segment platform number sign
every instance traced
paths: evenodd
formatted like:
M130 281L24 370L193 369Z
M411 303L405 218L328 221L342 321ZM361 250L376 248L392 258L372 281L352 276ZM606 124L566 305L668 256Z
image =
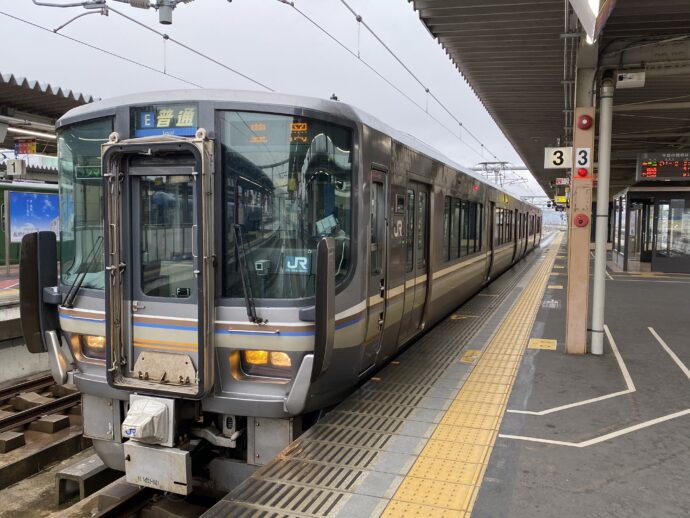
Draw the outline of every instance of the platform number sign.
M572 166L572 147L545 147L544 169L570 169Z
M589 168L591 161L591 148L576 148L575 155L576 167L583 168Z

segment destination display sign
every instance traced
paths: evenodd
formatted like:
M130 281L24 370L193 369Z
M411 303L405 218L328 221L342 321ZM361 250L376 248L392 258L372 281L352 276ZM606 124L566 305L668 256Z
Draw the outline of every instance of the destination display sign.
M305 121L291 120L285 117L269 118L262 120L253 120L249 122L241 121L231 123L230 130L230 138L233 146L241 148L245 146L251 147L259 145L264 148L275 146L281 148L288 144L308 144L309 123Z
M666 152L646 153L638 154L637 161L637 181L652 181L656 180L667 181L690 181L690 152L682 152L675 151L671 152Z
M162 135L194 136L197 129L198 109L197 105L181 104L160 105L132 108L130 118L133 137L142 137Z

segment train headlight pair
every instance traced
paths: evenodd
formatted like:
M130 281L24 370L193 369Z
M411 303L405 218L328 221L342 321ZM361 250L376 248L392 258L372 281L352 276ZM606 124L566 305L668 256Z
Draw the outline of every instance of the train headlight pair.
M242 371L247 375L252 376L260 376L286 378L290 378L292 364L290 356L283 352L260 350L243 350L241 354Z
M81 354L87 358L101 360L105 359L106 345L106 340L104 336L72 334L71 339L73 349L81 351Z

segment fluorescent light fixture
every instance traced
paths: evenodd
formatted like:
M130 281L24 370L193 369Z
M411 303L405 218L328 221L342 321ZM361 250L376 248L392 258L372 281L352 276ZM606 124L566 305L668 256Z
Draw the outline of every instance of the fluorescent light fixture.
M9 127L7 131L11 133L15 133L21 135L33 136L39 138L50 140L56 140L56 135L19 128Z

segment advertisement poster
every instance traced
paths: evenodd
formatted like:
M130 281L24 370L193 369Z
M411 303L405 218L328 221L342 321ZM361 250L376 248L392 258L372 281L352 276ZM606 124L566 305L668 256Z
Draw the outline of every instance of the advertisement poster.
M12 243L20 243L24 234L40 231L53 231L59 239L59 212L58 193L9 192L9 217L10 237Z

